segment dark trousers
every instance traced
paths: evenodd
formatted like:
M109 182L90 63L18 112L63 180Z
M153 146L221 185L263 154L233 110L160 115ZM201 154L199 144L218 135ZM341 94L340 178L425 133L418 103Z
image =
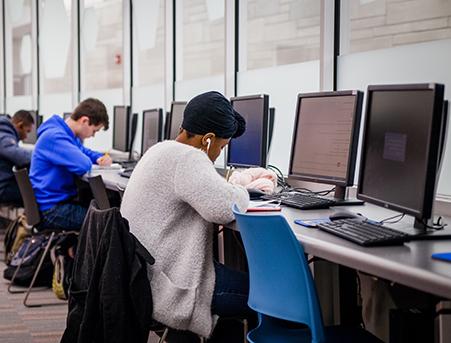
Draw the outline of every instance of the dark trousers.
M65 203L56 205L50 209L45 211L41 213L41 223L39 227L40 230L47 229L66 231L78 231L80 230L87 212L87 208L81 206L76 204L69 203Z
M256 321L256 313L249 308L247 304L249 291L249 281L248 274L229 268L215 261L214 263L216 280L212 303L212 313L218 315L221 319L233 317L250 319L250 328ZM241 342L243 334L239 323L236 321L227 320L227 322L220 319L209 342ZM170 343L182 343L199 342L199 337L191 332L170 330L166 341Z
M10 182L0 189L0 204L3 203L11 203L13 204L18 206L16 207L22 207L23 203L21 195L17 184L15 180L13 178Z

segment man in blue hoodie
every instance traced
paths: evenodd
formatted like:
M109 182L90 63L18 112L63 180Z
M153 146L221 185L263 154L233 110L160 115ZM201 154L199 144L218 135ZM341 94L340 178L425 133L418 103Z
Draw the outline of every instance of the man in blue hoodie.
M22 206L22 199L12 170L13 166L21 167L30 164L31 154L31 150L27 150L23 148L19 147L19 141L26 139L28 133L31 131L34 124L34 120L30 112L23 110L19 110L10 120L8 116L0 117L0 203L10 203Z
M79 230L83 222L87 209L72 202L77 193L75 178L81 176L90 171L93 164L104 165L110 165L112 161L110 157L89 149L82 145L83 140L94 136L101 128L108 129L109 121L107 112L103 103L96 99L90 98L81 102L75 109L69 118L64 121L60 116L54 115L40 126L38 132L38 138L31 161L30 178L40 210L42 218L42 227L63 230Z

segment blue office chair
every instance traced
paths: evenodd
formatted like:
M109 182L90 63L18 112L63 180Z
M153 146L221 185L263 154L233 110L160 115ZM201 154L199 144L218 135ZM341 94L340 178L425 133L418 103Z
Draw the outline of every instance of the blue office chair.
M259 322L258 327L248 333L248 339L251 343L332 342L382 342L376 337L359 327L324 327L319 303L314 282L305 257L303 248L296 238L286 220L282 215L266 214L242 214L235 205L233 209L244 245L249 267L250 279L250 291L248 305L259 314Z

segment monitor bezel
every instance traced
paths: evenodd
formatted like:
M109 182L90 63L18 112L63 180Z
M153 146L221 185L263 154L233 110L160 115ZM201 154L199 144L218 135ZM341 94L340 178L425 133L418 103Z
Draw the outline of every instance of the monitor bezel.
M354 185L354 179L360 127L362 112L363 96L363 92L359 90L344 90L340 91L305 93L298 94L296 106L295 119L293 131L291 150L289 166L288 177L292 179L317 183L322 183L345 187ZM297 135L297 129L299 118L299 110L301 105L302 99L313 98L336 97L339 96L355 96L356 99L354 104L353 113L353 121L351 131L351 137L349 145L349 151L347 165L346 178L339 178L327 177L323 175L315 175L299 173L294 173L292 169L293 167L293 161Z
M129 152L129 146L130 122L130 116L131 110L130 106L126 105L116 105L114 106L113 107L113 130L112 134L113 138L112 147L115 150L123 152ZM116 122L116 110L120 108L125 109L126 113L126 121L125 136L126 146L125 150L119 149L117 149L116 144L115 130Z
M142 115L142 129L141 134L142 132L141 139L141 152L142 156L145 153L144 148L144 141L145 123L145 119L146 115L145 114L149 112L153 112L158 114L158 142L161 142L163 139L162 135L163 127L163 109L161 108L152 108L154 109L149 109L143 110ZM148 150L147 148L146 151Z
M381 85L372 85L368 86L365 114L365 120L363 130L360 161L359 175L357 191L357 198L379 206L417 217L422 219L431 217L436 185L438 165L437 161L439 152L440 138L443 112L444 90L444 85L436 83L421 83L417 84ZM429 146L427 150L427 165L424 183L424 191L421 208L417 210L367 195L362 191L366 154L365 147L368 136L369 122L368 118L369 109L374 91L420 91L429 90L433 92L433 109L431 126L429 134ZM434 132L440 133L433 135Z
M230 141L229 145L227 149L227 155L226 162L227 166L232 166L236 168L242 168L261 167L266 168L267 166L268 145L269 115L269 95L265 94L257 94L253 95L249 95L243 96L231 97L230 100L232 107L235 101L248 100L256 100L263 99L263 119L262 138L260 154L260 165L249 164L235 163L230 162L230 148L232 145L233 137Z
M172 101L171 104L171 108L169 118L169 122L167 126L166 138L167 140L171 140L170 134L171 134L173 114L173 111L174 105L185 105L185 108L188 103L187 101ZM174 140L175 138L171 139Z

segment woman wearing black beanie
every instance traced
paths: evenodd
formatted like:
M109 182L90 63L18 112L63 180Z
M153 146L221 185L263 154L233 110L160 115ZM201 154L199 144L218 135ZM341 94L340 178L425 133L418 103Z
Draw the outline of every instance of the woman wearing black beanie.
M239 316L243 317L256 316L247 306L248 292L248 275L227 268L213 259L214 224L225 224L233 221L232 205L236 204L243 212L248 207L249 195L244 187L230 184L217 173L212 163L232 138L242 135L245 130L245 120L232 107L229 101L218 92L207 92L192 99L186 106L180 132L175 141L166 141L153 146L146 152L137 165L128 183L121 206L122 215L129 220L130 230L155 258L155 264L149 268L149 279L151 286L153 302L153 319L173 329L182 331L182 339L173 334L165 340L169 342L190 342L188 331L204 337L210 337L219 317Z

